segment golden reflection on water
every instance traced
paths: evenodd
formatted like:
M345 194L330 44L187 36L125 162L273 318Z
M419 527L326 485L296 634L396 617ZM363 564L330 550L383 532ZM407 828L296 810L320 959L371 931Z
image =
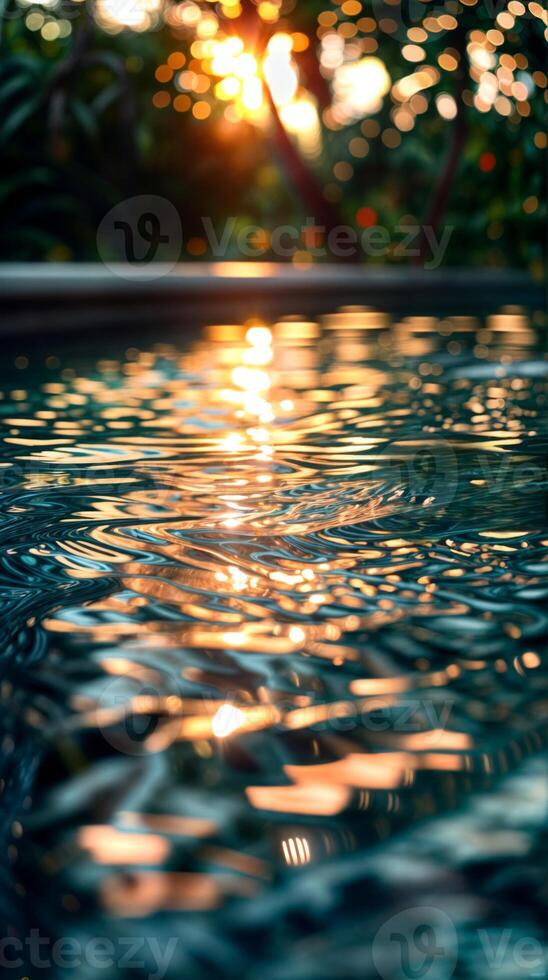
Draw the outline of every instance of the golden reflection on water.
M13 599L14 626L46 637L49 653L33 667L39 692L26 700L25 717L58 759L60 798L113 758L123 766L100 784L112 797L103 821L76 819L71 829L52 827L40 853L44 868L69 876L80 863L114 869L97 881L96 893L109 914L140 917L161 909L207 909L266 888L276 866L301 868L347 846L350 824L354 849L387 836L396 825L452 806L486 779L504 772L542 745L542 637L547 619L541 610L542 430L545 395L536 328L520 310L506 310L480 323L471 318L409 317L398 323L372 310L349 308L316 321L213 325L189 343L134 347L80 368L61 363L54 380L41 378L2 391L2 466L13 545L4 551L13 580L28 584ZM162 760L141 791L114 792L125 762ZM304 832L310 821L332 821L325 841ZM103 749L91 748L90 733L100 736ZM73 853L70 861L58 858L61 846Z

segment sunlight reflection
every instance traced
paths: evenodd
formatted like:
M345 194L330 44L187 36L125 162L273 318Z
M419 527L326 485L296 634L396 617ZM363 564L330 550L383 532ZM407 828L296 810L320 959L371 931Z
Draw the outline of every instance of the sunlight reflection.
M408 317L393 321L384 313L352 306L320 318L216 323L194 340L104 356L80 374L59 374L5 389L2 426L10 571L23 583L10 598L21 641L36 621L51 643L53 670L36 669L37 693L25 709L24 724L52 742L67 796L78 791L90 745L102 746L89 773L91 795L127 769L127 785L108 811L100 806L84 826L47 830L57 846L79 852L73 866L101 869L97 891L108 914L139 917L164 911L217 909L233 897L252 897L279 867L308 875L317 859L388 837L403 819L442 812L484 782L505 773L539 746L544 662L540 640L546 621L534 598L542 593L542 536L534 518L542 486L540 425L544 391L534 358L536 333L524 312L501 312L483 323L473 318ZM104 775L110 745L121 767ZM3 705L9 705L10 687L2 686Z

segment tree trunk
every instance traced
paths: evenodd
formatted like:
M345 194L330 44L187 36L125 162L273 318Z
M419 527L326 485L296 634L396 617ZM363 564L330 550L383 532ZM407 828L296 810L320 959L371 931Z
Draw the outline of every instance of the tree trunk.
M293 189L297 192L300 204L307 209L307 217L313 218L316 223L324 229L326 236L335 228L345 225L343 218L337 207L326 199L315 175L302 158L298 150L286 132L269 89L265 86L270 106L274 132L274 140L285 173ZM346 257L346 261L356 261L357 256Z
M456 98L457 112L453 127L451 142L448 153L432 194L422 226L420 241L420 253L416 261L418 265L423 263L429 246L424 231L425 227L432 228L436 236L441 222L445 213L464 148L466 143L467 131L463 93L466 85L465 46L465 38L463 33L457 46L461 56L460 61Z

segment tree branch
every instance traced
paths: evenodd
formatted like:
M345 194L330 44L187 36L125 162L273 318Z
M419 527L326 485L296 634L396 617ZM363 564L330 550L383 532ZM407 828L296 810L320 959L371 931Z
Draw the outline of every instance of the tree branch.
M460 62L456 97L457 113L453 126L451 142L443 167L439 175L423 221L420 242L420 253L416 261L422 264L429 246L424 232L425 227L432 228L435 235L446 210L466 141L467 134L466 111L463 95L466 84L466 67L465 36L464 32L460 32L455 45L460 54Z
M270 106L274 130L274 138L284 169L291 184L298 194L300 203L305 205L309 211L312 218L325 228L327 234L335 228L345 224L338 209L325 198L316 176L306 164L294 144L289 137L284 127L269 89L265 86Z

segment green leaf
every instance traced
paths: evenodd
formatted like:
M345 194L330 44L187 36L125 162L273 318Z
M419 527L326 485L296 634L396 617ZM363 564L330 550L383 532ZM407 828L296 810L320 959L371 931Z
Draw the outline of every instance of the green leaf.
M72 99L69 104L69 110L78 124L91 140L98 139L99 131L97 120L93 111L84 102L79 99Z
M40 184L51 184L54 179L54 175L45 167L34 167L22 171L10 178L0 182L0 205L21 188L29 189Z
M99 115L103 113L122 93L122 87L118 81L116 81L101 92L93 101L93 105L95 112Z
M22 73L13 77L0 86L0 100L5 101L11 98L20 91L29 89L33 90L32 82L30 78Z
M9 114L0 128L0 144L5 143L16 133L33 114L38 108L41 101L41 97L36 97L19 105Z

